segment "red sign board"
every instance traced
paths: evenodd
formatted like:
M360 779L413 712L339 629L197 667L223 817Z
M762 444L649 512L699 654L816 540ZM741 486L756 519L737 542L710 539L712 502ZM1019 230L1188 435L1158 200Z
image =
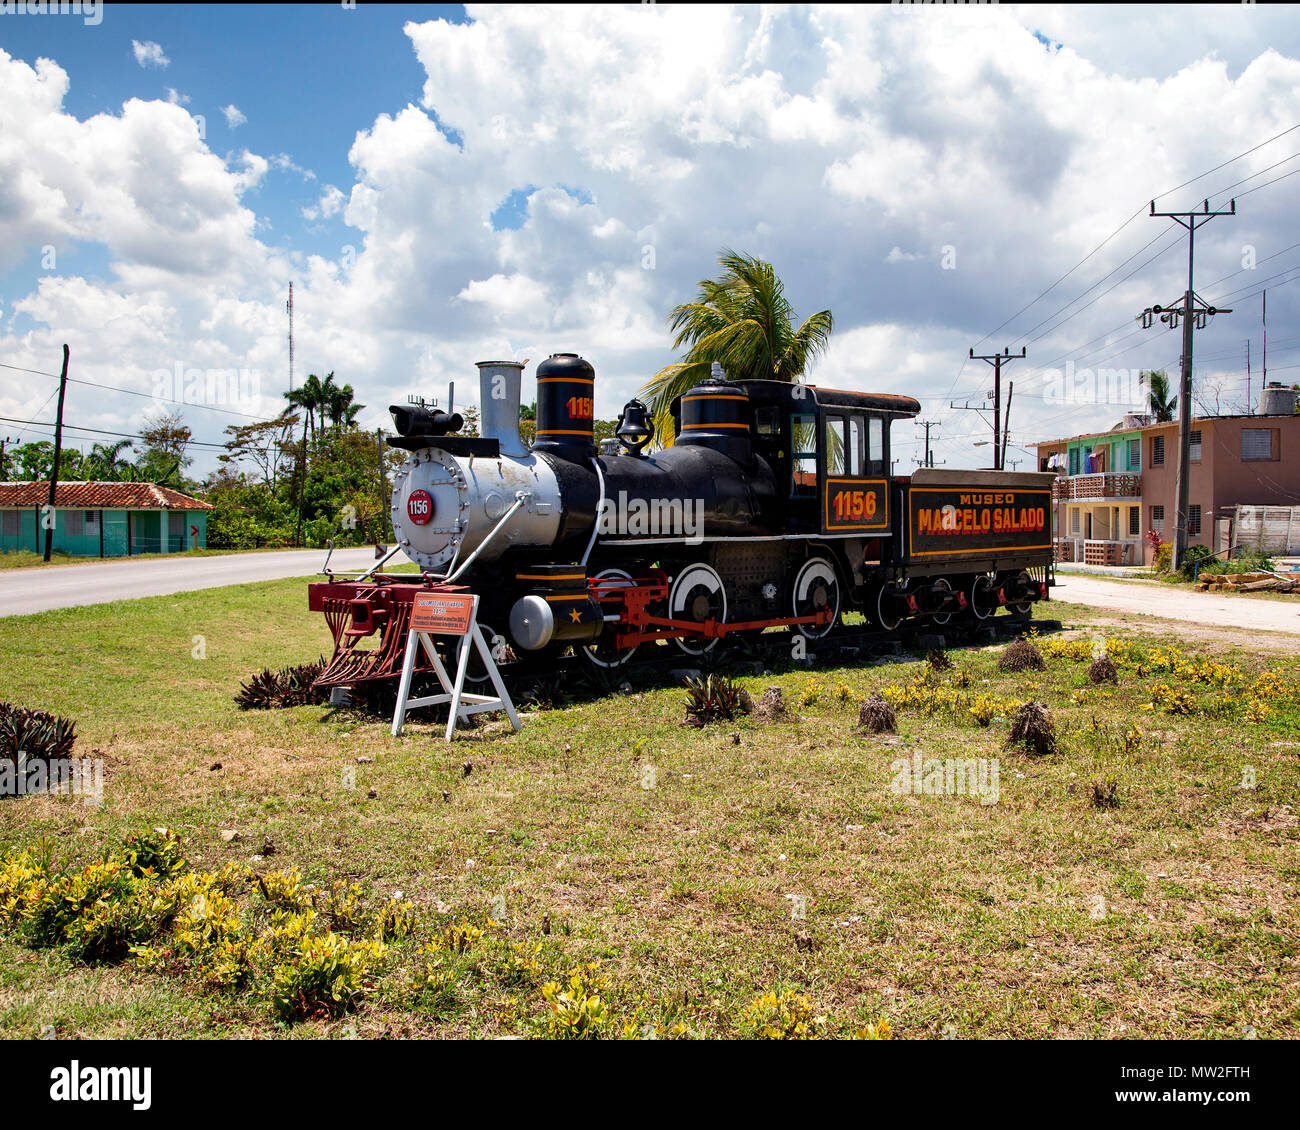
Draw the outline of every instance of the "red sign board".
M465 635L469 631L472 617L474 597L472 593L451 593L429 592L416 594L414 599L410 627L414 630L443 635Z
M407 503L407 513L412 522L421 526L427 524L433 516L433 499L427 491L421 489L413 491L409 496Z

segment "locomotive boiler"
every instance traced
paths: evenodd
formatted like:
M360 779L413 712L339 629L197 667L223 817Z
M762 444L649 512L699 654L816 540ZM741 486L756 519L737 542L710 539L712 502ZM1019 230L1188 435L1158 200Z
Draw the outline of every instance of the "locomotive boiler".
M916 625L985 620L1004 606L1022 613L1047 596L1052 579L1050 474L922 469L909 476L891 476L890 426L920 412L914 398L763 380L729 381L720 368L671 404L675 443L651 452L654 431L644 404L634 399L624 406L611 450L597 451L594 436L596 377L592 366L577 354L559 353L538 365L536 437L529 446L519 436L521 362L479 362L481 435L464 437L462 417L420 405L394 406L391 445L408 453L394 484L391 515L397 546L421 571L336 577L309 586L309 607L327 615L336 651L319 682L333 686L396 677L414 594L435 584L463 585L480 596L479 619L500 663L540 661L574 650L596 667L621 667L640 651L670 647L697 656L733 638L780 630L818 641L846 629L846 616L884 633Z

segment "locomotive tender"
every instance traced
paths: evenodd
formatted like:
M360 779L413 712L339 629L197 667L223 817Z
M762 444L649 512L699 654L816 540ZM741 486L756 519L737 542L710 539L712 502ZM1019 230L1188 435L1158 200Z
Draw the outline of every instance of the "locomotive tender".
M387 442L410 453L394 484L391 519L398 547L423 570L420 574L371 573L310 584L309 607L326 614L336 651L318 684L344 685L397 676L414 594L435 584L460 584L480 595L479 619L498 659L544 659L574 648L596 667L621 667L643 646L669 640L688 655L701 655L731 635L783 627L814 641L830 636L853 611L878 630L988 619L1003 605L1024 614L1052 585L1051 474L922 469L909 476L890 476L890 425L920 412L915 398L767 381L728 381L719 370L671 404L676 444L648 455L653 433L643 403L631 400L621 413L616 452L597 453L594 441L595 372L576 354L560 353L538 365L536 441L526 448L518 430L522 363L480 362L481 436L461 436L462 417L418 405L391 408L397 434Z

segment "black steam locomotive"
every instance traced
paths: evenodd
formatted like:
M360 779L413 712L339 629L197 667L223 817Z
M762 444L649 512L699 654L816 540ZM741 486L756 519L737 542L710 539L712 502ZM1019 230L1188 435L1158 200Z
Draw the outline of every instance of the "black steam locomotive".
M423 570L418 574L378 573L311 584L310 607L325 613L335 636L335 656L320 682L341 685L392 677L399 671L414 593L436 584L460 584L480 595L479 620L500 659L544 658L574 649L598 667L619 667L645 646L665 641L697 657L732 636L783 629L817 641L843 629L845 615L856 613L877 630L990 618L1003 606L1022 613L1047 596L1052 581L1051 474L922 469L909 476L891 476L890 426L919 412L915 398L765 381L729 381L719 370L671 404L676 443L649 454L653 431L645 406L634 399L622 411L613 448L597 453L594 438L595 371L575 354L555 354L537 368L537 432L530 449L518 433L522 363L480 362L481 436L462 436L462 417L419 405L392 407L397 435L387 442L409 453L393 487L392 521L399 548ZM377 645L363 649L359 641L378 635Z

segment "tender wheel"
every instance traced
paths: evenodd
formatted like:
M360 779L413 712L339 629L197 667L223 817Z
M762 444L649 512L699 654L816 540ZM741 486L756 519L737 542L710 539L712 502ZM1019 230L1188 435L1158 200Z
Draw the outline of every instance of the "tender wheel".
M952 612L935 614L932 618L932 623L937 626L942 626L947 624L951 620ZM934 582L934 587L947 593L951 593L953 590L951 583L945 578L940 578Z
M711 619L721 622L726 622L727 602L724 585L718 573L707 564L697 563L685 567L674 581L669 594L669 619L703 622ZM704 641L697 637L679 638L673 640L685 654L696 656L705 654L717 645L719 638Z
M889 584L882 584L876 590L872 605L877 623L884 631L894 631L902 621L906 613L906 608L901 599L901 590L896 586Z
M993 580L986 574L979 574L972 580L969 596L970 611L975 620L982 622L993 616L998 607Z
M594 645L584 646L580 649L585 658L595 666L602 668L617 668L628 662L640 645L618 650L612 646L613 627L611 623ZM598 573L594 579L598 581L618 581L625 582L615 587L635 587L635 581L628 572L614 567Z
M1031 612L1033 604L1033 599L1027 599L1014 603L1009 603L1008 607L1012 612L1023 615ZM1022 570L1017 576L1013 583L1015 587L1023 591L1031 588L1033 582L1027 571Z
M838 622L841 609L841 590L833 563L819 556L809 560L802 566L793 585L792 614L797 617L813 615L828 607L831 611L831 619L826 625L808 624L795 625L796 629L808 639L821 639L830 633Z

